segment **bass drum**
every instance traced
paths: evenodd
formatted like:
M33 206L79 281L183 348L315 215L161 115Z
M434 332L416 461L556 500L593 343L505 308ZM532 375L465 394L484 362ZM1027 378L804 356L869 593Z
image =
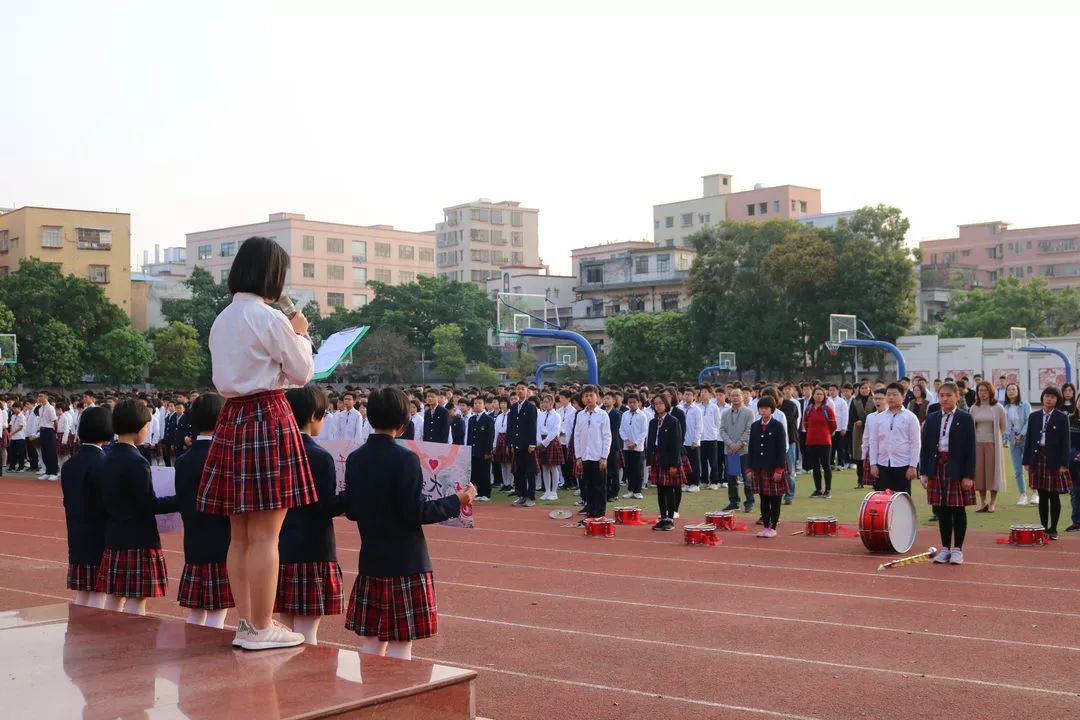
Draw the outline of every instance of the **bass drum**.
M910 495L904 492L896 493L889 491L876 491L868 494L863 500L859 514L859 533L865 547L873 552L905 553L913 546L916 536L916 510Z

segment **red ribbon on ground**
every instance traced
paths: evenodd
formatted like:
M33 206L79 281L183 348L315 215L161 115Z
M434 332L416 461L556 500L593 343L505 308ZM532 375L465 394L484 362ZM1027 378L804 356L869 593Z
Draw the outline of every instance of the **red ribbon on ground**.
M634 521L624 521L618 522L615 524L628 525L655 525L659 521L660 517L647 518L643 517L638 520Z
M860 533L856 530L851 529L841 525L837 525L837 532L838 536L843 537L859 537Z

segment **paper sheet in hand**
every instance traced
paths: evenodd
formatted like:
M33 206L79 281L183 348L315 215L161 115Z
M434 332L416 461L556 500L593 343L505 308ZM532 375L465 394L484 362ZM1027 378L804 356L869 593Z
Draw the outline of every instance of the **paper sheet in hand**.
M330 376L333 371L348 355L369 329L369 325L343 330L332 335L323 342L314 357L314 371L313 380L322 380Z
M175 496L175 471L173 467L151 466L153 488L156 497L161 498ZM179 513L170 513L155 516L159 533L182 533L183 529L182 519Z

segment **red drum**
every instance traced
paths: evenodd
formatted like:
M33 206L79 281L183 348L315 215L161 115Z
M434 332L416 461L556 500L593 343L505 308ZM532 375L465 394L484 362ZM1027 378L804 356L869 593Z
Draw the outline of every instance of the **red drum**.
M684 533L684 542L688 545L700 545L704 543L704 538L702 528L704 526L694 525L688 525L683 527Z
M709 545L716 545L718 528L710 524L698 525L701 535L702 544Z
M872 552L884 552L903 553L908 551L914 543L916 536L916 512L914 504L908 492L894 493L890 491L876 491L868 494L863 500L859 514L859 533L865 547Z
M614 507L614 521L618 524L640 524L641 520L641 508L636 506L628 506L624 507Z
M1041 525L1027 524L1015 524L1010 527L1009 543L1019 545L1042 545L1047 543L1047 538L1045 530Z
M836 536L838 532L838 519L834 516L815 516L807 518L805 530L805 536Z
M593 537L614 537L614 519L606 518L591 518L584 521L585 532L586 536Z
M735 511L713 511L705 513L706 522L719 530L734 530L736 522L736 516Z

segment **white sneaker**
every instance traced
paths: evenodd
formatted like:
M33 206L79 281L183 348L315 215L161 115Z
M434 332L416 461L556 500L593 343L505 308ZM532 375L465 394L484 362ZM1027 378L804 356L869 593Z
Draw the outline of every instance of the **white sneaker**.
M756 537L764 538L768 538L769 537L769 533L768 529L763 529L756 534Z
M680 513L678 512L674 512L673 515L673 519L679 519L680 517Z
M964 559L962 550L958 548L951 550L950 560L950 564L954 564L956 565L963 564Z
M727 489L729 486L727 482L724 482L720 484L721 489L722 488Z
M580 489L575 489L573 493L574 496L580 496L581 494L581 493Z
M1021 494L1016 504L1019 506L1027 505L1029 501L1026 494Z
M556 503L559 499L557 493L552 492L549 498L550 501L555 501Z
M1039 501L1038 491L1032 491L1029 502L1033 505L1037 505Z
M951 550L948 548L943 548L937 552L933 560L934 563L941 564L945 564L950 562L951 554Z
M621 497L624 499L629 499L634 497L634 493L630 492L625 492Z
M262 630L255 629L244 636L241 642L241 647L246 650L258 650L293 647L304 643L304 635L290 630L280 623L272 620L270 625Z
M681 487L681 491L684 492L684 493L689 491L689 487L687 484L683 484Z
M41 472L37 477L38 480L44 480L47 478L47 474L45 472Z
M45 477L45 480L50 481L58 481L60 476L56 475L49 475Z
M692 493L696 493L700 491L700 487L697 485L691 485L687 488L686 492Z
M633 496L634 499L643 499L644 497L645 496L641 493L634 493Z
M485 496L477 496L476 499L477 502L490 502L490 498L489 498Z
M243 641L246 638L255 634L254 628L244 619L239 619L235 636L232 642L233 647L242 647Z

